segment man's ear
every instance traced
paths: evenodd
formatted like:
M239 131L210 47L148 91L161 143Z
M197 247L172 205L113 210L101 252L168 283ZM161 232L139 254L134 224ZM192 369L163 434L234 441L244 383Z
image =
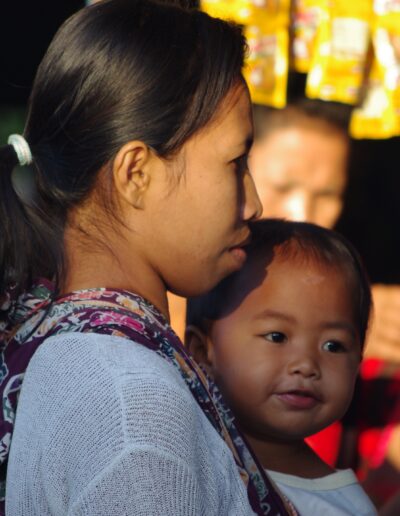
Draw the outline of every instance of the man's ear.
M194 325L187 325L185 332L185 345L198 364L200 364L212 375L214 360L214 350L211 339L204 332Z
M131 141L124 145L118 152L113 161L113 174L115 186L121 197L130 205L138 209L143 209L145 195L150 183L150 171L148 165L152 157L151 151L147 145L140 141Z

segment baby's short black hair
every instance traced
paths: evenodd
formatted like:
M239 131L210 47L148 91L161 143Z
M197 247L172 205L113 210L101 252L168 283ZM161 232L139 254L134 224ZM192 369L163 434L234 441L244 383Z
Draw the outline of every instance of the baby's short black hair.
M353 297L355 321L359 332L360 342L362 346L365 339L372 304L370 284L367 274L358 253L351 243L337 232L310 223L289 221L278 219L266 219L254 222L251 226L252 232L252 241L247 248L248 258L246 264L243 269L227 277L208 293L188 300L187 315L187 325L194 325L207 333L210 323L222 317L226 312L235 308L232 304L232 297L240 297L235 302L237 306L248 292L257 285L246 285L240 296L232 296L233 290L246 267L251 267L252 262L255 258L264 257L268 265L277 254L281 260L304 260L330 267L334 267L348 276L349 294Z

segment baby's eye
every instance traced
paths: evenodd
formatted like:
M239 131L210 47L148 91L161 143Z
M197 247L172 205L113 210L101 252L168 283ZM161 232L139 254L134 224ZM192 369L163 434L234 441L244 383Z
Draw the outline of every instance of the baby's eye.
M286 335L280 332L271 332L266 334L265 333L264 338L267 340L276 343L282 343L286 341Z
M331 340L332 341L328 341L323 344L323 349L332 353L341 353L346 352L346 347L341 343L337 341Z

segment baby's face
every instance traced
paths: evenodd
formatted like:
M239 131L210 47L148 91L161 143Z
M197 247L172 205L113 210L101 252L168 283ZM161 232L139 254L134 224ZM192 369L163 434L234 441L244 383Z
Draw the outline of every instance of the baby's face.
M214 377L235 413L243 430L248 434L259 438L294 439L303 438L317 432L342 416L350 402L361 357L359 337L353 318L353 308L348 278L334 268L275 258L267 268L263 281L246 296L239 306L223 318L213 323L209 338L209 356ZM260 261L253 261L245 270L239 280L244 285L260 276L260 267L267 267Z

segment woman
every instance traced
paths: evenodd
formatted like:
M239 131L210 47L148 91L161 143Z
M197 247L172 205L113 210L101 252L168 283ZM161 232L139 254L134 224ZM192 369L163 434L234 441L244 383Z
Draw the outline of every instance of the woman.
M171 3L147 0L110 0L85 8L68 20L56 35L39 68L32 93L24 136L13 136L0 152L1 285L5 342L2 372L3 417L1 422L2 456L4 464L12 437L6 488L6 513L14 515L201 515L287 514L284 505L243 440L219 394L188 355L168 325L167 288L181 295L200 294L245 263L249 221L260 216L260 204L245 162L253 134L248 91L241 75L245 45L239 28ZM17 164L28 165L36 183L36 196L29 205L21 203L12 184L12 170ZM55 290L50 292L45 282L34 282L39 277L55 280ZM15 403L22 379L23 384L13 429Z

